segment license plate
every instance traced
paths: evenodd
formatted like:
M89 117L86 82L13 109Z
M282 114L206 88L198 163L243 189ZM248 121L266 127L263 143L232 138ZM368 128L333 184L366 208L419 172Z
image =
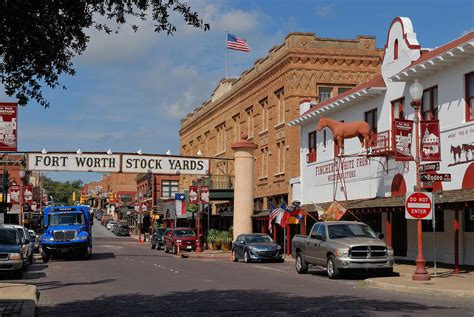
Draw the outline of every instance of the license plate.
M188 246L185 248L189 249L192 249L192 246Z

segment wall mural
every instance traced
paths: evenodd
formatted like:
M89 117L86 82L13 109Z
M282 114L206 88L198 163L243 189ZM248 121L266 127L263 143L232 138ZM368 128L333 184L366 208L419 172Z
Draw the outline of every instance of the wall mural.
M474 139L474 126L459 129L448 133L447 137L451 155L450 160L452 162L447 165L452 166L460 164L465 164L474 161L474 142L469 142Z

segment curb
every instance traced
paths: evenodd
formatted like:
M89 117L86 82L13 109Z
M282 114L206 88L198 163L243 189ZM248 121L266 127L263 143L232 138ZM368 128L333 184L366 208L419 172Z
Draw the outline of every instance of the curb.
M36 305L34 301L30 300L25 300L22 306L21 312L20 313L20 317L32 317L36 316Z
M474 298L474 291L462 290L436 289L432 289L420 287L411 286L382 282L371 279L367 279L363 281L363 285L369 287L378 288L400 292L407 293L415 293L419 294L421 292L428 295L441 296L446 296L444 295L455 297Z

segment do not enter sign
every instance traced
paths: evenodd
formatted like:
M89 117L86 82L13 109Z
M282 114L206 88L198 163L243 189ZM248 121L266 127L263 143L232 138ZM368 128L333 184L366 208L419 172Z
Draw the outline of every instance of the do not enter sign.
M431 220L432 218L433 201L431 193L419 192L415 192L406 194L405 211L405 215L406 219L414 219Z

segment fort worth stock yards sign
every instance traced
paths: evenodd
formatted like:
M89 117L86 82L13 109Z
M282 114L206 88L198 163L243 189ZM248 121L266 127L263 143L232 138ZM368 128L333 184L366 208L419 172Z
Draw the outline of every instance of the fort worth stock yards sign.
M27 168L31 171L58 171L62 172L66 171L77 172L111 172L134 173L144 173L151 172L154 174L186 174L203 175L208 173L209 167L209 160L205 159L165 156L145 155L123 154L110 154L88 153L79 154L73 153L27 153Z

